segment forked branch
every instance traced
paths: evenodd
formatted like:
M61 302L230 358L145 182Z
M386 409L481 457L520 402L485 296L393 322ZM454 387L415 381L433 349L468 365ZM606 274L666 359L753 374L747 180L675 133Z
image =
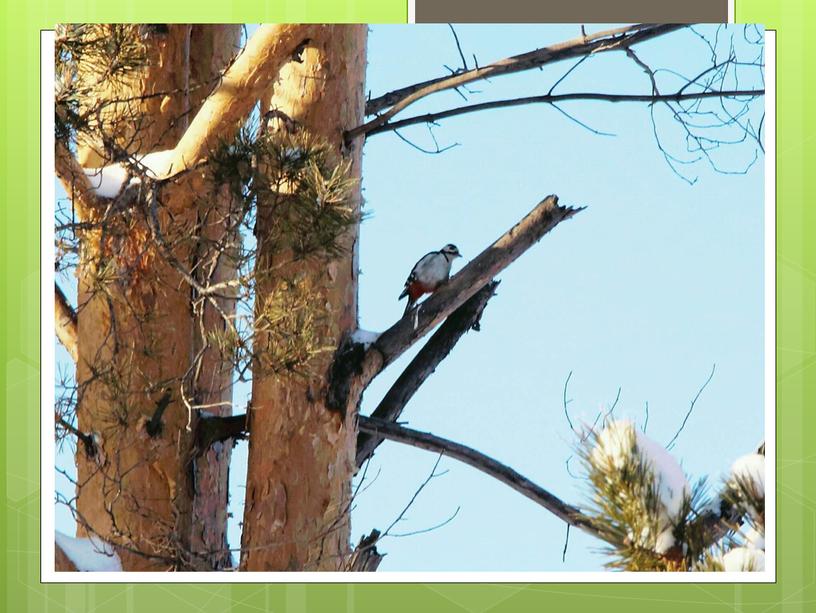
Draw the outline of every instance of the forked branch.
M434 93L460 87L476 81L533 69L558 61L613 50L620 50L686 26L675 24L636 24L579 37L550 46L500 60L488 65L404 87L369 101L366 106L366 115L378 114L375 118L347 132L345 137L350 140L359 135L368 133L387 122L397 114L415 102Z
M461 337L471 329L478 330L481 317L487 303L494 294L499 282L491 281L449 316L418 353L395 382L370 416L383 421L395 422L418 389L448 355ZM357 466L361 467L364 461L371 456L384 438L360 432L357 442Z

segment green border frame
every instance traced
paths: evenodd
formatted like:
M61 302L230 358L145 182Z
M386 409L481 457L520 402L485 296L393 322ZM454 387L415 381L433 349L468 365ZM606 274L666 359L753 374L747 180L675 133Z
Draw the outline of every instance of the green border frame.
M545 606L554 610L695 611L804 611L816 608L816 456L810 443L816 436L816 188L816 114L815 81L806 82L806 75L816 75L816 44L808 39L816 11L812 0L738 0L737 22L757 22L777 30L777 412L777 497L777 584L684 584L390 585L137 584L93 585L40 584L39 548L39 308L39 200L39 31L60 22L184 21L194 14L196 21L406 22L407 9L405 0L312 0L307 3L281 2L271 6L244 0L220 7L189 0L128 2L106 5L95 2L69 7L68 3L41 2L33 6L19 0L3 3L0 40L2 144L0 151L0 383L5 427L5 450L0 455L0 474L6 503L0 506L0 575L3 579L0 610L37 612L232 611L343 611L356 613L427 610L436 611L501 612Z

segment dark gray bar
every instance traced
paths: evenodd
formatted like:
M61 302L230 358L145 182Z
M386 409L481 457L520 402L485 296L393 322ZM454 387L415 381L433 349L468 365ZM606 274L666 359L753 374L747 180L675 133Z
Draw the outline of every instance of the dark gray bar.
M728 0L685 0L681 2L665 0L561 0L557 1L527 0L415 0L415 18L417 23L639 23L727 23Z

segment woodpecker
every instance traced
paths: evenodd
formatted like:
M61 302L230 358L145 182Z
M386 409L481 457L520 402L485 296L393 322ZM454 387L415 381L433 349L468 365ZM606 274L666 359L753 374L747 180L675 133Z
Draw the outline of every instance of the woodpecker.
M457 247L452 244L447 244L441 250L431 252L420 258L414 266L405 283L404 289L398 299L408 296L408 301L403 316L409 312L422 295L433 292L448 280L453 260L461 256Z

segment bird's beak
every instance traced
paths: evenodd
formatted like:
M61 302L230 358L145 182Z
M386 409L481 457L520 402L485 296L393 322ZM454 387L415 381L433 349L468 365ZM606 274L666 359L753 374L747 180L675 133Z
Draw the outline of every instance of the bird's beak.
M455 257L461 257L463 256L459 253L457 253Z

